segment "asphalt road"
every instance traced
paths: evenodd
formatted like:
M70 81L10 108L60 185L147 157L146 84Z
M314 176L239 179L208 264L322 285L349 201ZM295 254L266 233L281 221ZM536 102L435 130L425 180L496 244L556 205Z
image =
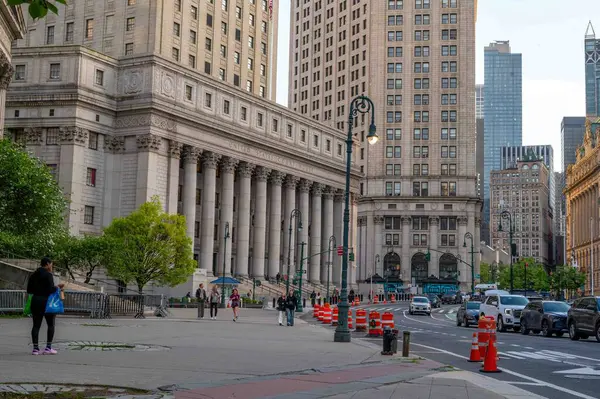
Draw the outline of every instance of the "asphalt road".
M572 341L568 338L568 334L561 338L548 338L531 333L527 336L513 332L497 334L497 345L500 359L497 365L503 372L485 375L508 382L528 391L550 398L564 399L571 398L600 398L600 344L593 337L586 340ZM481 364L467 362L470 352L473 333L477 331L475 326L468 328L456 326L456 315L457 305L445 305L440 309L434 309L431 317L424 315L408 315L408 303L396 304L359 306L359 308L393 312L396 329L411 332L411 352L447 364L466 370L477 372L481 369ZM364 337L365 333L352 333L357 337ZM402 345L399 341L399 351Z

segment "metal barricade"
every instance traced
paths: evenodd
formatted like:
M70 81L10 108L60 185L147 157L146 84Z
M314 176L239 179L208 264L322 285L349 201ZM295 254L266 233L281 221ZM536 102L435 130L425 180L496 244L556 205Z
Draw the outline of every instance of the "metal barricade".
M104 293L75 291L65 291L64 301L65 314L89 314L90 318L108 318L110 317L108 305L108 295Z
M26 291L22 290L0 290L0 314L5 313L15 313L22 312L24 308L26 302L27 296Z
M145 318L145 310L154 310L156 315L160 314L163 318L169 313L167 309L167 298L163 295L117 294L110 294L108 297L108 306L110 316L133 316L136 318Z

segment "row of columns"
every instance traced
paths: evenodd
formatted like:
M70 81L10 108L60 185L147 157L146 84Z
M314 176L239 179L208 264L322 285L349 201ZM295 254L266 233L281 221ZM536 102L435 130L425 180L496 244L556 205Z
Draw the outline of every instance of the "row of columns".
M249 276L249 254L252 247L252 274L254 278L273 277L287 272L287 254L289 249L293 263L296 244L303 242L311 247L305 247L305 258L309 256L306 276L312 283L323 284L327 281L327 256L322 257L321 252L326 251L331 236L335 234L337 245L341 245L342 234L343 192L322 184L237 160L210 152L203 152L196 148L185 146L183 150L183 213L186 218L187 233L193 240L196 222L197 163L201 161L203 178L199 268L212 270L214 247L216 172L219 166L221 174L219 247L224 258L226 275L231 272L232 245L225 245L225 226L228 222L233 228L234 210L234 173L238 173L239 182L238 195L236 255L235 275ZM297 233L295 223L292 227L292 247L288 248L288 238L291 214L296 207L301 211L303 228ZM336 255L329 270L331 282L338 283L341 272L341 263ZM252 187L254 187L254 216L251 222ZM285 203L282 203L282 190L285 190ZM269 224L267 227L267 210L269 214ZM269 240L266 246L267 228ZM268 262L264 259L268 252Z
M574 242L575 246L580 246L591 241L592 233L596 239L599 236L600 230L598 223L599 220L598 215L599 206L598 202L599 198L598 189L598 185L595 184L573 199L570 205L572 218L571 219L572 226L571 227L574 234ZM568 242L568 245L573 244Z

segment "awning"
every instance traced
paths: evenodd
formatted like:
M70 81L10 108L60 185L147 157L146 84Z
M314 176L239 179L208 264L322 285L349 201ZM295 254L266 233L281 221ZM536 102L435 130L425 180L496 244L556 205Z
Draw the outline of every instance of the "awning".
M214 284L221 285L225 284L226 285L237 285L241 284L241 282L234 278L230 277L220 277L215 280L210 282L210 284Z

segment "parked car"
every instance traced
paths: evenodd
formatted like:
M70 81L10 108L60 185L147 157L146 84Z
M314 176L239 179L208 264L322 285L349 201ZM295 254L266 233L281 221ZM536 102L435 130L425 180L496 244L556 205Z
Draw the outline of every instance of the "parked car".
M480 317L485 316L492 316L496 318L497 330L501 332L505 332L507 328L511 328L517 332L520 328L520 320L521 312L529 302L528 299L521 295L512 295L505 291L497 290L488 290L486 294L485 302L480 305Z
M455 304L456 300L456 292L447 292L443 294L441 300L442 300L442 304Z
M456 320L457 326L463 325L468 328L471 323L476 324L479 319L479 313L481 302L473 301L466 301L461 305L456 314L457 322Z
M432 309L433 308L440 308L441 306L441 301L439 297L437 295L433 294L429 294L427 297L430 301Z
M594 335L599 343L600 341L600 297L594 297L590 296L577 299L569 309L567 319L569 335L571 340L587 339L590 335Z
M562 337L564 333L568 331L567 324L567 314L569 307L566 303L557 301L530 301L521 313L520 324L521 322L521 333L527 335L531 331L537 334L541 331L545 337L550 337L554 334L558 337Z
M424 313L431 316L431 303L427 297L420 296L416 296L411 300L409 307L409 314L412 315L416 313Z

